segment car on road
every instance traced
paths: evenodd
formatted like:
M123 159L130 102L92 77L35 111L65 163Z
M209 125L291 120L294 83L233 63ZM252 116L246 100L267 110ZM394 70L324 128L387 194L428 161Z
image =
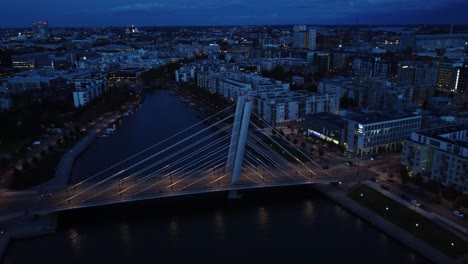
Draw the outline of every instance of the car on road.
M321 167L323 170L329 169L329 166L325 165Z
M374 177L370 177L372 178L368 179L376 183L378 182L378 179Z
M53 196L53 193L49 192L47 193L45 193L41 195L41 198L44 198Z
M345 165L350 166L354 165L353 164L351 161L347 161L346 160Z
M458 217L463 218L464 218L464 214L459 211L453 211L453 214Z
M413 205L420 206L421 204L416 200L411 200L411 202Z

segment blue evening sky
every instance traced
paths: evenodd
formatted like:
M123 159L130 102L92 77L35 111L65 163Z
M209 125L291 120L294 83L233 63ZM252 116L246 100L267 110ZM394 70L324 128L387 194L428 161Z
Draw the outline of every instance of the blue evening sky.
M0 27L29 27L33 22L48 20L51 27L72 26L127 26L133 24L137 26L169 26L192 25L240 25L263 24L356 24L430 24L434 23L455 24L468 24L468 0L313 0L202 0L196 1L188 0L62 0L12 0L1 3L2 15L0 22Z

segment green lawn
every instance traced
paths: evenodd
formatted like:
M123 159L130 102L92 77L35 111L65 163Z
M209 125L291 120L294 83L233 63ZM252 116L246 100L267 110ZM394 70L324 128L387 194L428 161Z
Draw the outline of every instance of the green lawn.
M32 162L29 169L22 171L17 172L13 177L12 182L10 188L14 190L21 190L35 186L46 182L54 177L55 173L55 169L63 153L53 151L39 161L37 162Z
M422 240L453 258L459 257L468 253L468 243L461 239L446 231L436 224L424 217L404 206L390 199L376 191L366 186L361 186L348 195L348 196L359 203L370 209Z
M23 171L19 171L14 175L10 188L14 190L21 190L29 188L46 182L53 178L55 174L55 170L64 152L71 148L80 140L87 134L83 133L78 133L74 138L70 138L61 145L56 146L57 151L49 151L47 155L39 160L35 162L31 162L30 167Z

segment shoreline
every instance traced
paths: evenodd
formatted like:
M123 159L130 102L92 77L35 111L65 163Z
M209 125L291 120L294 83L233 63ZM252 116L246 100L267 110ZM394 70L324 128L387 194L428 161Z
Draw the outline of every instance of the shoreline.
M404 230L378 215L369 209L362 206L348 198L343 190L339 190L335 186L329 185L316 184L311 187L316 191L332 201L360 219L379 230L396 241L400 243L431 262L444 264L457 263L463 263L463 259L452 259L437 249L433 247Z

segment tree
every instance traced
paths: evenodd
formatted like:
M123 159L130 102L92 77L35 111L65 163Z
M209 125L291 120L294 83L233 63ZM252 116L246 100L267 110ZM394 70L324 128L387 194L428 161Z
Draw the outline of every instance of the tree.
M402 166L400 172L402 179L401 179L403 184L407 184L408 183L410 179L408 171L406 167L404 166Z
M458 209L462 207L467 207L468 205L468 197L467 195L463 195L459 197L455 200L454 205L455 208Z
M447 187L442 190L442 194L444 198L450 201L455 201L459 195L459 194L456 190L451 187Z
M325 151L324 150L321 146L321 149L320 147L318 153L321 158L323 156Z
M433 193L438 193L440 190L440 185L439 183L435 181L429 180L426 185L426 188Z
M26 170L30 168L30 166L29 162L25 161L23 161L22 166L24 170Z
M417 173L414 178L414 183L419 186L422 186L424 182L423 179L423 178L420 173Z

